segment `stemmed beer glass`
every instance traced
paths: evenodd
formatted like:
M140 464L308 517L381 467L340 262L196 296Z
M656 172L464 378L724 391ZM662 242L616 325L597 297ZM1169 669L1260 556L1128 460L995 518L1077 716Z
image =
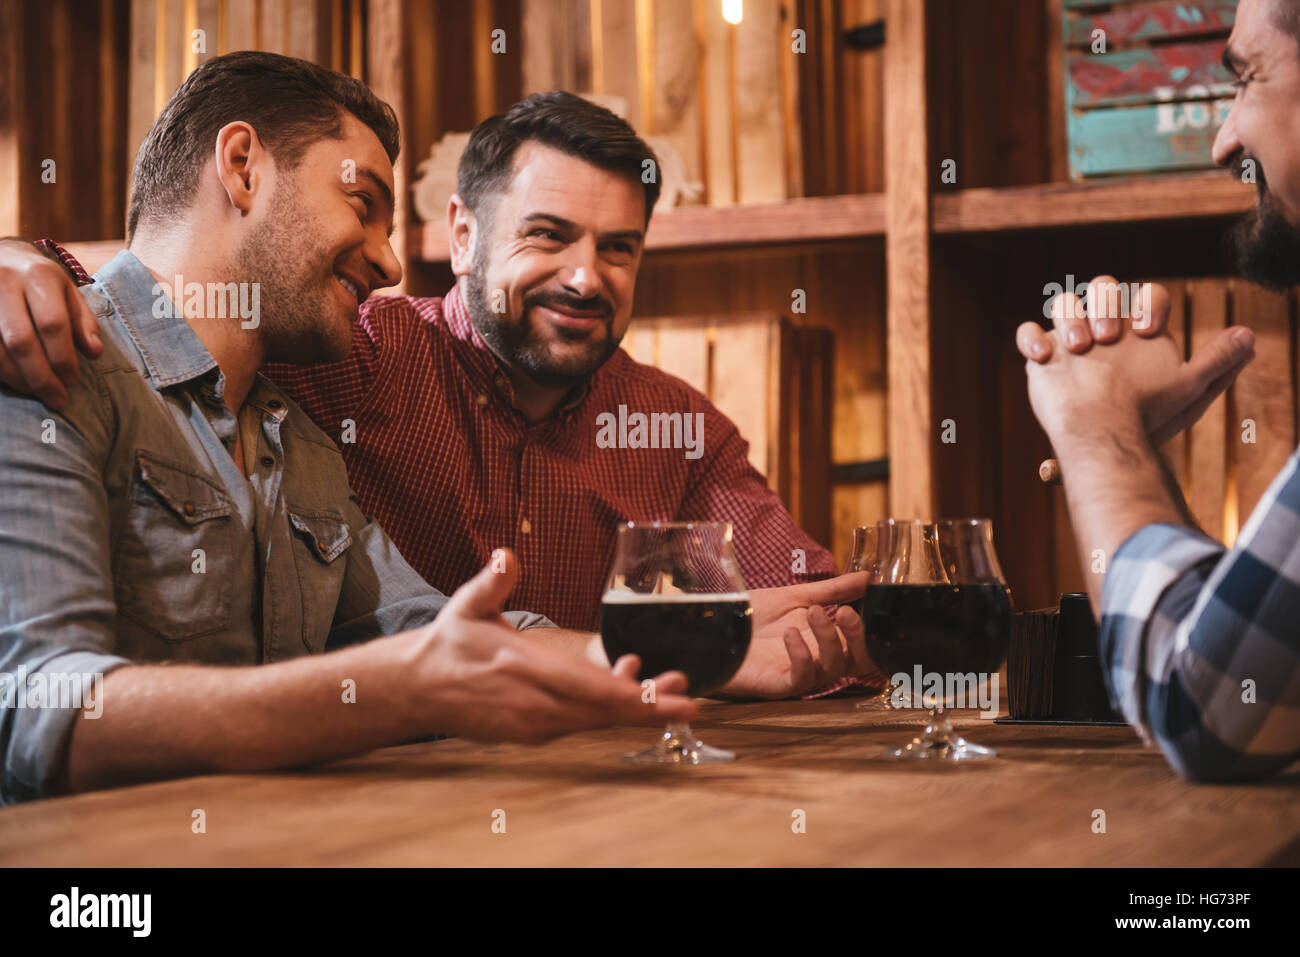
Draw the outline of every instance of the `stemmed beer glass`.
M601 636L610 663L629 653L641 657L641 680L672 670L684 671L689 681L688 694L698 696L722 686L739 670L750 645L752 612L732 546L732 525L724 522L653 522L626 524L619 528L615 558L601 606ZM639 763L670 764L695 764L733 760L734 753L703 744L685 722L670 723L655 746L626 758Z
M886 750L887 757L959 761L993 757L995 751L969 742L954 732L946 708L954 697L966 698L994 674L1005 659L1009 642L1011 599L993 545L991 522L985 518L933 522L890 520L888 533L880 525L880 566L875 581L868 586L861 609L869 656L886 676L905 675L908 681L894 693L905 695L911 706L928 708L930 721L923 732L903 747Z
M875 524L864 524L853 527L851 538L851 548L844 572L868 572L868 589L878 582L884 556L888 553L889 534L892 527L889 522L883 521ZM883 690L878 694L863 699L854 706L858 709L874 711L887 710L891 707L890 696L893 688L887 681Z

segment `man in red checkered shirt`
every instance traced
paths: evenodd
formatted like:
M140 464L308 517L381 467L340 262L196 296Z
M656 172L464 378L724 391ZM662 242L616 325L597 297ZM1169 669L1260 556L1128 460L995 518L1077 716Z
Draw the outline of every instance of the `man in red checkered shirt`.
M340 446L363 507L383 525L407 559L433 586L448 591L474 573L497 545L515 548L524 571L511 606L539 611L562 626L595 629L618 524L627 521L699 519L733 521L742 576L751 588L834 574L834 559L799 527L747 458L747 445L733 424L699 392L666 373L634 361L617 347L629 325L646 224L660 189L653 154L628 125L608 111L569 93L536 94L476 127L459 167L459 193L449 204L451 264L459 283L442 299L373 296L362 309L350 359L333 365L273 367L268 372Z
M762 588L835 574L834 559L799 527L747 458L747 444L734 425L697 390L657 369L637 363L617 347L629 325L646 226L659 191L655 155L623 120L584 99L559 92L535 95L477 126L460 163L459 190L448 209L452 269L459 281L443 299L369 295L375 277L345 276L361 304L351 357L340 363L313 366L272 365L265 370L340 446L363 510L381 523L409 563L433 586L449 593L476 573L497 546L515 549L523 572L508 607L540 612L564 628L595 629L619 523L654 520L726 520L734 523L737 555L747 587Z

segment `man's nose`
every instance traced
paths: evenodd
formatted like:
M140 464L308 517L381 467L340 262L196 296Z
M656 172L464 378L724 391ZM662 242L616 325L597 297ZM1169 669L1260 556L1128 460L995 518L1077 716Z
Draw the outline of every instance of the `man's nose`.
M385 236L376 243L367 243L365 250L365 258L376 275L376 280L371 288L375 289L393 286L400 282L403 274L401 264L392 247L390 237Z
M599 261L593 244L582 242L572 244L563 273L559 278L565 287L575 296L585 299L590 298L601 291L603 283L599 268Z
M1231 164L1232 159L1242 148L1237 136L1235 125L1235 109L1230 109L1229 113L1215 138L1212 148L1212 159L1217 165L1226 167Z

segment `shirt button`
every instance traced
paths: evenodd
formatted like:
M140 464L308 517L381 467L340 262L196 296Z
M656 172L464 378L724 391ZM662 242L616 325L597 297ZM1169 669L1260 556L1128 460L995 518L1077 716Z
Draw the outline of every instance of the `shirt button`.
M260 464L265 467L269 468L275 465L275 459L269 455L265 455L260 458Z
M488 398L486 394L479 394L476 398L476 403L480 406L484 406L488 403Z
M531 532L531 525L528 519L524 518L521 522L520 529L521 533L528 534Z
M182 509L185 515L192 518L196 513L196 509L192 501L186 501L183 506Z

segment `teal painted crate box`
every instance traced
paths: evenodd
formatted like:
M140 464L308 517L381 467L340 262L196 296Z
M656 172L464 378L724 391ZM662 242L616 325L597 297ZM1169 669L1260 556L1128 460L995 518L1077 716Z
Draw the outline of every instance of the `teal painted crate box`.
M1071 179L1143 172L1212 168L1211 146L1235 95L1232 79L1219 61L1235 15L1236 0L1171 0L1101 3L1096 0L1062 0L1068 159Z

